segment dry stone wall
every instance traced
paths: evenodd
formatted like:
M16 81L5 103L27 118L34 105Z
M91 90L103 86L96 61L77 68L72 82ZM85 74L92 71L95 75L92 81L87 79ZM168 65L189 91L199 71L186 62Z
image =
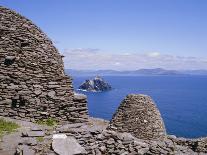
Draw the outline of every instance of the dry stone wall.
M92 118L89 118L89 121L84 123L79 123L60 125L52 130L50 128L33 123L24 121L7 118L7 120L14 121L21 125L22 124L24 125L22 129L17 133L15 138L13 135L8 135L4 137L0 142L1 149L0 150L0 154L19 155L25 154L34 155L54 155L58 154L62 155L65 154L98 155L202 155L207 154L207 138L195 139L176 138L175 136L167 136L161 140L147 140L139 139L133 136L129 133L120 133L115 131L107 130L106 129L108 122L104 120ZM37 140L42 137L41 141Z
M11 150L11 145L14 149L18 148L16 154L56 154L51 148L52 139L54 133L61 134L72 137L78 144L79 148L81 147L85 150L83 154L96 155L108 154L119 155L129 155L146 154L150 155L171 154L207 154L207 138L195 139L176 138L175 136L170 136L166 135L164 124L158 109L150 97L143 95L128 95L123 101L109 124L104 121L88 118L87 100L85 95L77 94L73 92L72 79L65 75L62 57L52 43L42 31L30 21L22 16L4 7L0 7L0 116L15 118L12 120L18 122L26 132L18 133L11 139L1 141L0 146L3 142L3 147L1 146L0 154L8 154ZM43 128L36 125L38 124L29 125L23 120L32 121L49 118L51 117L68 124L60 125L52 131L51 129ZM12 145L13 139L18 146ZM38 137L42 137L42 141L37 141ZM71 148L71 145L67 147ZM15 120L20 119L20 121Z
M86 120L88 114L85 100L77 100L74 96L71 78L65 75L62 57L52 43L42 31L29 20L22 16L10 10L0 6L0 116L7 116L18 119L34 121L34 120L45 119L50 117L58 119L60 121L81 122ZM78 103L79 101L83 103Z
M166 134L164 123L161 116L159 111L153 101L149 96L143 95L139 95L131 94L133 95L128 95L123 101L114 115L110 123L109 129L115 130L121 132L127 132L131 133L136 137L142 139L155 139L160 138Z

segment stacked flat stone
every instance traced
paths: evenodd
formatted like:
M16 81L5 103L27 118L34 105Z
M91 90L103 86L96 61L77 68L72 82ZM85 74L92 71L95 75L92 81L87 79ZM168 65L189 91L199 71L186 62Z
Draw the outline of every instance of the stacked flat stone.
M74 117L71 117L69 120L72 122L77 122L79 123L84 122L86 122L84 121L88 119L88 115L87 100L87 96L82 94L74 93L73 104L74 102L74 107L71 107L69 110ZM78 121L75 119L78 118Z
M159 111L153 101L149 96L143 95L137 95L131 94L133 95L128 95L122 102L115 114L114 114L109 126L109 129L115 130L121 132L128 132L135 136L136 137L142 139L147 139L147 140L160 138L166 135L164 124Z
M13 154L18 155L27 154L31 155L35 154L42 155L53 155L57 154L64 155L74 154L101 155L169 155L202 155L207 154L207 138L193 139L177 138L174 136L167 136L161 140L145 140L139 139L133 136L129 133L122 133L110 130L106 130L108 122L100 119L89 118L89 121L84 123L79 123L60 125L52 131L51 128L36 125L38 124L22 121L16 121L20 124L24 124L25 130L19 130L20 132L15 137L11 135L6 135L0 143L1 148L0 153L5 155L7 154L11 155ZM40 141L38 137L42 137L42 140ZM14 143L11 141L16 138Z
M101 120L96 120L100 122L95 125L89 124L85 126L84 123L80 123L63 126L55 131L60 134L65 134L70 137L71 136L76 138L78 143L87 151L87 155L165 155L169 154L174 155L196 155L207 154L207 138L195 139L176 138L175 136L170 136L166 135L165 137L161 139L145 140L134 137L132 134L124 132L124 133L119 132L105 129L107 125L102 126Z
M59 121L81 122L87 119L88 113L86 104L82 102L81 106L74 102L74 96L71 78L65 75L62 57L52 43L42 31L29 20L22 16L10 10L0 6L0 116L6 116L18 119L34 121L34 120L45 119L50 117L55 118Z

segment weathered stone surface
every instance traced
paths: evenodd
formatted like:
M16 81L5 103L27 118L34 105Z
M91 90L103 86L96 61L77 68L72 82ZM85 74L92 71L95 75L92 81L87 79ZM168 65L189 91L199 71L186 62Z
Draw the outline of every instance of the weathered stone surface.
M16 155L17 154L18 155L35 155L35 151L31 149L28 145L20 145L17 149Z
M75 93L74 96L74 100L78 100L76 101L82 100L86 100L87 98L87 96L82 94Z
M50 98L54 98L56 94L56 92L54 91L50 91L49 93L48 91L48 95Z
M61 125L53 131L47 130L50 128L43 128L36 124L29 122L17 120L20 124L24 130L28 131L44 131L46 134L43 139L35 137L21 137L21 134L14 133L13 135L5 135L0 143L0 154L4 154L13 155L17 147L17 155L22 155L23 151L28 151L32 154L35 150L35 154L55 155L54 149L51 149L52 141L55 139L60 139L64 141L69 137L74 137L76 142L85 150L82 154L96 155L100 154L106 155L110 154L119 155L123 154L130 155L158 155L162 154L189 155L200 155L207 154L206 148L207 144L206 138L194 139L177 138L174 136L166 136L165 138L153 140L148 140L138 139L129 133L122 133L106 129L108 123L101 119L89 118L89 121L84 123L69 124ZM68 142L63 142L63 145L67 145ZM54 132L57 133L61 132L61 134L54 134ZM70 149L70 152L74 151L74 149Z
M46 119L52 117L61 122L74 122L78 123L87 121L88 113L86 99L82 100L74 100L74 96L71 78L64 73L64 67L62 57L54 46L51 40L35 25L29 20L15 12L0 6L0 80L0 105L1 107L0 116L6 116L28 120L34 120Z
M61 134L63 135L53 135L53 139L52 146L54 151L59 155L72 155L83 154L87 154L86 150L80 145L74 137L66 137L68 136Z
M159 111L154 103L150 97L145 95L137 95L133 94L135 95L128 95L123 101L119 107L117 111L113 116L112 120L111 120L109 128L120 132L128 132L135 136L136 137L142 139L154 139L159 138L166 135L166 133L163 121Z
M20 142L19 140L19 144L28 145L29 146L33 146L37 145L37 141L36 138L30 137L27 137L23 138Z
M28 132L23 132L22 135L24 137L41 137L45 136L45 133L42 131L26 131Z

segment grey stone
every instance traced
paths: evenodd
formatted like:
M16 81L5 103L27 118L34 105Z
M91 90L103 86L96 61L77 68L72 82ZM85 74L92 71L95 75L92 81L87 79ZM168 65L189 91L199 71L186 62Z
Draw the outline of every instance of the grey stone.
M47 112L40 112L41 115L45 115L48 116L50 114Z
M59 155L70 155L83 154L87 154L86 150L80 145L74 137L68 137L66 138L53 138L52 147L55 152Z
M55 85L59 83L57 82L50 82L47 84L51 85Z
M134 140L134 137L129 133L123 132L125 133L119 133L117 134L118 138L124 141L130 141Z
M0 101L0 104L11 104L12 102L12 100L10 99L5 99L7 100Z
M15 151L11 150L0 150L0 155L11 155L15 154Z
M130 153L126 151L122 153L120 154L122 155L128 155Z
M52 89L53 88L59 88L61 86L59 85L48 85L48 88Z
M25 145L20 145L19 147L18 145L17 151L17 155L35 155L35 151L30 148L29 146Z
M109 141L108 139L106 143L110 145L115 143L114 139L112 138L109 139Z
M35 127L31 127L31 131L42 131L43 130L42 127L33 126Z
M101 151L100 151L97 149L95 149L95 154L98 155L102 155Z
M140 148L139 150L138 148L138 153L139 155L143 155L147 153L149 150L149 148Z
M130 133L137 138L142 139L150 140L162 138L166 136L166 132L163 120L162 119L161 115L153 100L149 96L140 94L129 94L131 95L127 95L125 99L123 100L115 114L114 114L109 126L108 129L114 130L120 132L128 132Z
M140 140L136 139L135 141L134 139L134 144L135 146L148 147L150 145Z
M20 86L17 85L11 84L8 86L6 87L9 89L16 89Z
M106 147L104 146L102 146L98 149L103 153L106 151Z
M6 56L5 59L5 61L14 61L16 57L14 56Z
M25 137L44 137L45 136L45 132L41 131L25 131L27 132L22 132L22 136Z
M43 88L43 86L35 84L32 86L35 88Z
M48 95L50 98L54 98L56 94L56 92L54 91L50 91L48 94Z
M22 139L21 139L20 143L26 145L33 146L37 145L37 141L36 138L26 137Z
M74 96L74 100L86 100L87 96L83 94L81 94L75 93Z
M39 90L35 90L34 92L36 95L40 95L42 92L42 91L38 89Z

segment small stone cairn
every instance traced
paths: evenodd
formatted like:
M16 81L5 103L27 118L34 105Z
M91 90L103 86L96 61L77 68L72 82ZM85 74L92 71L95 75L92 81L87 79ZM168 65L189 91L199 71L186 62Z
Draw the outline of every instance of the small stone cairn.
M138 95L133 94L129 95L123 100L115 114L114 114L109 127L110 129L115 130L121 132L128 132L132 134L136 137L142 139L148 139L146 140L156 139L166 135L165 126L159 111L156 106L152 99L148 96L144 95Z

